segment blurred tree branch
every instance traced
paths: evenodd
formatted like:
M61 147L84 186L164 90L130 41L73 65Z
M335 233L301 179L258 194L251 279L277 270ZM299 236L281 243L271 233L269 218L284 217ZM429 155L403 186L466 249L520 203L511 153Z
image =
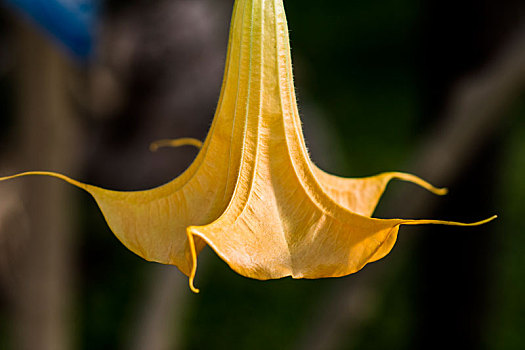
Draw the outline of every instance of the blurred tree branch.
M74 253L73 244L73 226L71 189L55 181L36 181L32 178L13 185L17 189L14 198L20 198L27 217L27 235L19 235L26 232L11 220L5 229L9 237L20 242L15 253L9 255L14 277L12 283L13 308L12 312L13 344L16 349L32 349L55 350L71 348L70 311L72 270ZM25 161L16 164L16 169L52 169L74 174L77 167L76 157L79 141L79 133L75 124L74 111L70 102L68 85L77 77L69 61L45 38L36 29L24 22L15 22L13 33L15 46L17 102L16 107L15 130L18 137L14 140L16 157L11 154L5 156Z
M450 183L461 174L470 159L476 156L481 145L487 143L504 122L505 111L523 91L525 81L525 23L515 33L497 57L483 69L460 84L450 98L449 106L439 125L435 126L430 134L423 142L413 162L412 171L438 184ZM377 301L380 296L377 287L387 271L396 270L397 266L391 264L375 264L357 275L335 281L333 287L314 312L314 317L297 344L297 349L306 350L328 350L340 348L376 311ZM431 204L423 191L413 192L408 189L384 204L387 215L396 212L396 208L402 207L405 217L422 217L431 210Z
M163 0L155 2L140 2L118 3L106 13L101 30L97 61L91 68L91 100L85 104L94 112L99 129L91 138L97 140L88 157L88 176L91 182L115 188L132 189L156 186L172 179L186 168L196 154L197 149L163 150L153 154L148 150L149 143L158 139L192 136L202 138L212 118L219 89L225 55L229 10L224 1L208 0L184 1ZM189 292L187 279L173 267L153 265L148 266L150 277L140 292L132 326L124 345L127 349L171 350L180 348L182 319ZM200 260L199 269L206 269Z
M3 198L0 202L0 284L3 288L9 299L15 298L16 292L16 277L14 272L13 259L17 255L24 244L28 239L29 231L27 213L22 201L17 187L13 186L5 186L0 189L0 198ZM12 232L17 232L13 236Z
M184 314L184 305L190 292L188 286L187 277L178 271L176 267L170 266L156 266L150 269L150 278L147 286L146 295L140 299L145 301L140 304L141 310L139 310L137 319L128 346L129 350L140 350L144 349L157 350L173 350L180 349L182 315Z

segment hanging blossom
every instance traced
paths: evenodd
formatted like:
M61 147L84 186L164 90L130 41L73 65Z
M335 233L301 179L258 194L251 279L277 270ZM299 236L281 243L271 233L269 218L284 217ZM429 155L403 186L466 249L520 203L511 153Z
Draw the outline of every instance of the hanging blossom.
M417 184L436 194L445 194L447 189L438 189L413 175L393 172L366 178L343 178L325 173L313 164L305 146L295 95L287 24L282 0L236 0L232 19L227 59L221 94L212 125L204 143L194 139L166 140L154 144L153 148L168 145L192 144L201 148L197 157L185 172L167 184L150 190L131 192L117 192L82 183L60 174L49 172L28 172L4 178L0 180L29 175L46 175L60 178L90 193L98 204L111 230L126 247L146 260L177 266L189 279L191 290L198 292L193 283L196 272L198 254L207 244L236 272L247 277L263 280L287 277L312 279L343 276L359 271L367 264L382 258L389 253L395 243L400 225L439 224L466 226L483 224L494 218L470 224L434 220L378 219L371 216L388 182L395 178Z

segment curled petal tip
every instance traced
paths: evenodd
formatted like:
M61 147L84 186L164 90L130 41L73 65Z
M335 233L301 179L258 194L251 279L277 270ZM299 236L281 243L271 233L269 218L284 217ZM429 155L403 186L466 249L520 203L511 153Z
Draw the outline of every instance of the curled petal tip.
M14 174L16 175L12 175L1 177L0 178L0 182L5 181L19 177L24 176L21 174Z
M481 222L482 223L487 223L496 219L497 217L498 219L498 215L493 215L493 216Z
M499 216L495 215L491 217L480 221L470 223L456 222L452 221L432 220L400 220L403 221L399 224L411 225L430 224L450 225L453 226L466 226L464 227L477 226L482 225L491 221L492 221L498 217Z
M431 183L426 183L424 187L433 194L441 196L447 195L449 191L449 189L445 187L441 188L436 187L430 184Z
M77 187L83 189L87 191L90 186L70 178L64 175L58 173L46 171L30 171L28 172L24 172L9 176L4 177L0 177L0 182L3 181L17 178L21 177L32 176L47 176L57 178L67 182Z
M191 279L189 283L189 286L192 292L196 293L196 294L200 293L200 290L195 287L193 283L193 279Z
M476 226L485 224L494 220L499 216L496 215L494 215L486 219L480 221L467 224L464 225L466 226Z
M449 190L448 188L436 188L434 192L436 194L441 196L446 195L448 194Z
M202 148L203 143L199 140L194 138L186 137L188 138L170 139L164 139L155 141L150 144L150 151L155 152L160 148L167 147L172 147L191 146L195 147L199 149Z
M186 231L187 235L188 242L190 250L192 262L192 266L191 271L189 277L189 286L193 293L198 293L201 291L195 287L194 284L194 280L196 275L197 267L197 254L194 240L193 236L192 227L188 227Z
M477 226L485 224L494 220L499 216L496 215L494 215L486 219L479 221L471 223L467 223L462 226Z
M433 193L437 195L446 195L448 192L448 188L440 188L436 187L428 182L414 175L408 173L396 172L383 173L383 176L388 180L393 179L397 179L413 183L420 186Z
M194 281L196 273L196 262L194 262L194 265L191 272L189 279L189 286L192 292L196 293L196 294L200 293L200 290L194 286Z

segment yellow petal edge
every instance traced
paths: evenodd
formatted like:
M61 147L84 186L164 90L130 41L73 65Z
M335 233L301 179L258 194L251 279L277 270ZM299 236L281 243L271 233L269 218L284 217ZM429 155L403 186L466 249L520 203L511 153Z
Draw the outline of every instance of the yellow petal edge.
M370 218L389 180L396 179L412 182L436 194L445 194L447 189L438 189L414 175L392 172L366 178L346 179L325 173L312 163L305 146L294 90L287 24L282 0L235 0L225 72L219 101L212 125L204 143L194 139L164 140L151 144L152 151L164 146L192 145L200 148L199 154L186 171L165 185L147 191L125 192L113 191L82 183L53 172L28 172L1 178L0 181L28 175L44 175L56 177L87 191L94 197L112 231L125 246L146 260L175 265L189 277L190 289L199 292L194 286L198 254L207 243L235 272L247 277L263 280L286 277L299 278L319 278L344 276L362 269L366 264L380 259L389 253L395 243L400 225L437 224L472 226L489 222L497 216L471 224L432 220L379 219Z

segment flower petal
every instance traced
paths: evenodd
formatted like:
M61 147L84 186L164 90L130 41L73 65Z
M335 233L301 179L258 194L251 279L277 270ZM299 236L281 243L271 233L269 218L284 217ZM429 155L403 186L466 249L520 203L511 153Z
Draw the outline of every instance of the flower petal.
M398 179L416 184L437 195L444 195L448 192L446 188L437 188L425 181L414 175L400 172L388 172L369 177L359 178L345 178L329 174L314 166L313 164L313 170L316 177L327 194L335 201L342 206L355 213L370 217L374 211L389 182L394 179Z

